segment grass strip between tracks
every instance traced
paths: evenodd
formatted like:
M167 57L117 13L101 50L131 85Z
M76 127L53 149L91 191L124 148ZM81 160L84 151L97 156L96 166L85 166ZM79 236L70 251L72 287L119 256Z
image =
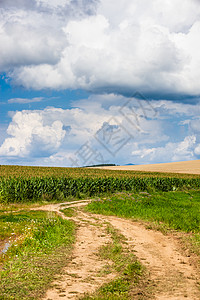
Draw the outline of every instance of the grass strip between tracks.
M115 300L119 299L122 300L131 299L135 299L135 297L142 296L142 299L146 299L150 294L150 288L148 279L145 273L145 269L142 265L136 258L133 252L127 247L126 238L122 235L112 226L109 223L107 226L107 233L111 235L112 239L111 243L100 248L99 253L100 257L104 259L108 259L114 263L111 265L107 265L103 272L108 273L113 272L117 274L116 279L106 284L101 287L92 295L86 295L81 299L86 300L101 300L99 299Z

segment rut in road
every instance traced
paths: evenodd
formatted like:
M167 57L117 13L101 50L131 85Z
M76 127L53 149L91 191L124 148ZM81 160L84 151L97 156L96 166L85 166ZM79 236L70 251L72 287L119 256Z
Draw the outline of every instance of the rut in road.
M147 268L150 274L150 279L154 281L155 289L155 299L163 300L164 299L168 300L169 299L177 300L186 299L195 300L200 299L199 279L198 270L192 266L190 257L180 253L180 245L173 235L164 235L160 232L146 229L146 227L141 223L124 220L114 217L107 217L108 221L116 228L120 229L121 233L126 236L130 247L134 247L136 256Z
M65 218L64 214L60 212L61 207L77 207L77 213L76 217L71 218L77 223L78 227L76 240L71 261L64 269L64 273L59 280L53 281L53 287L48 290L44 299L74 299L78 299L86 293L92 293L104 283L115 278L117 274L102 275L101 271L112 262L103 260L97 256L98 250L101 246L111 242L111 238L106 232L106 227L108 222L115 228L119 230L127 239L128 243L130 249L135 251L136 256L148 270L150 279L152 280L154 288L150 299L171 300L187 299L194 300L200 299L199 280L199 271L192 265L189 257L181 253L179 244L173 235L164 235L160 232L148 229L142 223L111 216L94 215L90 213L86 213L78 209L79 206L86 205L89 201L77 201L72 203L48 205L37 209L51 211L55 211Z

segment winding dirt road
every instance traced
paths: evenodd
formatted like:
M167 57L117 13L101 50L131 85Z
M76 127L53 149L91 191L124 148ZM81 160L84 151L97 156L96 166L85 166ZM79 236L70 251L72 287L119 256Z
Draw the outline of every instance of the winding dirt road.
M103 284L115 278L116 274L111 274L105 275L104 271L111 262L100 259L97 255L98 250L101 246L111 242L111 238L106 232L107 223L109 222L113 227L117 229L127 238L128 246L132 252L134 250L137 257L147 269L153 287L151 299L181 300L182 299L196 300L200 299L199 279L199 273L197 269L193 264L190 256L183 253L177 238L171 234L169 235L164 235L160 232L145 228L145 224L115 217L107 217L99 215L95 215L81 211L79 207L87 204L89 200L75 202L49 205L37 208L38 210L55 211L64 218L71 219L75 221L78 226L76 241L70 263L65 267L64 272L52 285L52 287L48 290L44 299L78 299L86 293L91 293ZM77 207L77 212L76 217L68 218L59 210L68 207Z

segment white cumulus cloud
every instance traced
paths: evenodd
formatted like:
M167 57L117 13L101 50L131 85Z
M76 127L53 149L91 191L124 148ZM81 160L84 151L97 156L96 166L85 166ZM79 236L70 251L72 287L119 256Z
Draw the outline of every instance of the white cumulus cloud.
M0 148L0 156L8 156L29 157L30 155L35 156L47 156L55 152L59 147L65 135L65 131L62 129L63 125L61 121L55 120L49 125L45 125L43 121L42 113L39 112L23 111L21 112L16 112L13 117L11 122L7 130L7 134L11 136L11 137L6 138Z
M169 142L167 143L162 147L147 148L143 147L142 146L140 150L136 150L132 152L133 158L134 156L137 161L138 157L140 162L143 160L144 163L165 162L172 162L190 160L195 159L195 155L193 155L198 153L194 153L196 142L196 137L194 136L186 136L183 141L175 143Z
M194 159L198 159L200 155L199 104L182 104L170 101L161 100L148 102L144 100L130 99L118 95L93 95L86 99L80 100L73 103L74 107L68 109L49 107L42 110L26 110L9 113L12 120L9 125L7 131L7 135L2 142L0 149L0 153L1 159L7 159L20 158L24 160L31 159L41 164L67 166L72 166L71 158L79 161L79 165L87 165L91 161L95 163L111 162L118 163L141 163L175 161ZM87 161L83 156L83 150L87 147L89 154L93 155L92 160Z
M176 0L172 1L166 0L121 0L117 2L105 0L97 1L89 1L85 0L79 1L60 0L54 1L38 0L32 2L29 9L24 5L8 6L3 0L2 9L2 17L0 23L0 44L3 45L0 50L0 65L1 71L6 71L15 84L19 84L29 88L39 89L48 88L55 89L80 88L102 92L128 93L137 90L143 92L157 94L168 94L172 93L194 95L199 95L200 91L199 81L200 71L200 60L198 50L200 46L200 2L193 0Z

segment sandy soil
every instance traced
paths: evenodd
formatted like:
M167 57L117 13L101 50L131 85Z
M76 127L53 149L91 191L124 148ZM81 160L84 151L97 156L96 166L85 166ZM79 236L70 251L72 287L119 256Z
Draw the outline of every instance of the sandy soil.
M195 160L191 161L177 162L171 163L155 164L126 166L118 166L98 167L103 169L118 170L124 170L143 171L162 172L179 173L196 174L200 174L200 160Z
M180 245L174 236L168 236L164 235L160 232L146 229L142 223L132 222L128 220L124 220L114 217L108 217L108 221L116 228L120 229L121 233L127 237L130 247L135 249L135 254L138 258L147 268L150 274L150 279L154 281L155 287L155 299L186 299L184 298L193 299L200 299L200 291L197 287L198 281L197 271L191 264L191 257L180 253Z
M52 287L47 292L43 299L47 300L62 299L76 299L82 296L86 293L91 293L93 292L104 283L113 279L117 275L112 273L107 275L103 272L111 262L107 260L101 260L97 254L100 247L112 241L111 238L106 232L107 225L103 219L93 217L79 210L77 216L72 218L66 217L63 213L59 211L59 208L78 207L89 204L90 200L86 200L84 201L72 202L70 204L58 206L59 204L46 206L38 208L49 211L55 211L60 214L63 218L75 221L78 226L75 247L69 264L65 267L62 275L58 279L53 282Z
M135 250L135 254L147 269L151 280L154 287L151 299L162 299L173 300L186 299L195 300L200 299L200 291L198 287L199 277L199 273L195 265L193 265L193 259L188 253L184 254L181 248L178 238L172 234L168 235L164 235L160 232L148 229L140 222L135 222L115 217L108 217L84 213L77 208L77 216L72 218L78 225L77 236L71 261L68 266L64 268L64 275L53 283L52 287L48 290L44 299L72 299L78 299L87 292L91 293L104 283L114 278L117 274L111 274L102 276L101 271L112 262L102 260L96 255L100 246L104 245L110 241L111 237L106 234L106 222L110 222L112 226L118 229L128 240L128 245L131 251ZM59 210L60 206L58 204L37 208L46 210L55 211L64 216ZM75 205L77 207L88 203L80 201L77 203L71 203L71 206ZM70 207L67 203L65 207Z

